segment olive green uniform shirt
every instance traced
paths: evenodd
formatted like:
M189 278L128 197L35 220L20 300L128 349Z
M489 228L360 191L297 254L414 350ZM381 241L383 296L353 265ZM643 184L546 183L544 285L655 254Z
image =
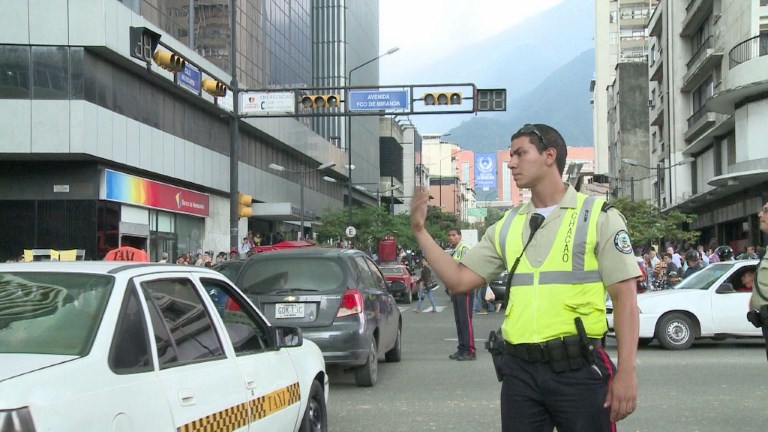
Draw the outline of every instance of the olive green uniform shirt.
M642 276L631 247L621 241L622 237L626 237L626 222L622 214L614 207L605 212L601 211L597 223L597 234L596 255L603 284L607 286L625 280ZM537 268L544 263L551 249L567 209L577 207L577 191L568 184L568 189L559 205L546 218L525 251L525 255L532 267ZM500 226L498 222L488 229L479 243L466 253L461 263L488 281L506 269L503 260L497 253L495 246L495 232ZM520 210L519 214L526 214L526 222L523 231L523 245L527 242L530 232L529 224L530 214L535 213L535 207L529 201ZM515 256L508 259L510 266L521 252L517 251Z
M759 262L756 280L753 289L750 304L750 309L758 309L763 305L768 303L768 254Z

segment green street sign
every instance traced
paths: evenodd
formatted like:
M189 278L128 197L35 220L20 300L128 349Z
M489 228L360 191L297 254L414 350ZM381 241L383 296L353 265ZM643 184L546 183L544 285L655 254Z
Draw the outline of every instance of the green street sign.
M487 215L487 208L470 208L468 209L467 210L467 216L474 217L486 217Z

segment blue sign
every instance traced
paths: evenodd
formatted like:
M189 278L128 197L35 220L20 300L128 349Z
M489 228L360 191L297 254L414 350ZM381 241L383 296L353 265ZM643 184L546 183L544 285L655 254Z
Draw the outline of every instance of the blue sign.
M480 154L479 153L475 155L474 167L475 166L475 189L486 188L496 188L496 156L494 153Z
M201 89L201 74L200 70L193 66L188 63L186 63L183 71L177 73L177 78L178 84L196 93L199 93Z
M408 109L408 95L406 90L399 91L349 91L349 101L347 101L348 111L367 111L390 110L401 110Z

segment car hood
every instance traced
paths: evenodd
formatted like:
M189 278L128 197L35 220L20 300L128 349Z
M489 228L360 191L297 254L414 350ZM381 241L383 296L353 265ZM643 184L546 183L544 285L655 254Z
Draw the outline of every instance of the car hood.
M78 358L77 356L53 355L36 354L0 354L0 382L12 378L31 372L62 363Z
M693 299L707 295L708 290L688 289L672 289L642 294L637 296L637 304L641 311L648 312L657 308L669 309L672 308L688 308L692 303Z

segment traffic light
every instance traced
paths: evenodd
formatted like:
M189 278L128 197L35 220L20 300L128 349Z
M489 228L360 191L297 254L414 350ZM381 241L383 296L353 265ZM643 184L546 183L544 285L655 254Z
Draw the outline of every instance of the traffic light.
M206 78L202 80L202 89L211 95L217 97L224 97L227 92L227 88L225 84L221 82L214 79Z
M304 95L301 100L301 105L304 109L323 108L334 108L339 107L341 99L338 94L326 94L322 95Z
M186 62L184 59L176 54L166 51L158 49L153 53L153 59L158 66L171 72L180 72L184 70Z
M433 93L425 93L423 96L423 100L425 105L460 105L462 102L462 94L459 92L435 92Z
M245 217L245 218L253 216L252 204L253 198L251 195L247 195L242 193L238 193L238 217L241 218Z

